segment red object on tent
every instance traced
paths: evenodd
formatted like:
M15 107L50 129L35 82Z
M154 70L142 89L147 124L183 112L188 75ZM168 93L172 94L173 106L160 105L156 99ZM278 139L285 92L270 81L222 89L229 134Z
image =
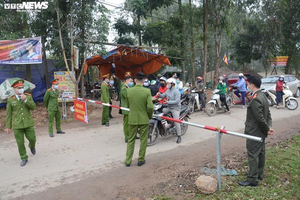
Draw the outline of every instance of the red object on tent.
M125 72L130 71L133 77L135 77L136 73L141 71L147 75L152 74L156 72L164 65L171 65L171 64L168 58L162 54L158 54L140 49L135 47L120 46L112 51L110 51L108 55L103 57L99 55L93 56L89 59L86 60L84 70L85 75L89 66L97 66L100 70L102 74L111 74L112 70L120 79L123 79Z

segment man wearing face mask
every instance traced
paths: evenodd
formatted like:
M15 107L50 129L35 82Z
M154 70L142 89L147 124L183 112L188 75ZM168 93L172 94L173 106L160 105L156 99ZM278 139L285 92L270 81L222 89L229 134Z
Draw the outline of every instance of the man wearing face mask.
M55 79L51 81L52 87L47 90L44 97L44 104L48 111L48 118L49 116L48 127L49 135L50 137L54 137L53 132L53 121L55 117L56 128L57 134L64 134L66 133L61 130L61 115L58 102L59 91L58 90L58 79Z
M204 109L206 104L205 99L205 95L204 91L205 87L203 82L203 78L199 76L196 79L195 85L196 89L196 91L199 95L199 99L201 103L201 108Z
M122 88L121 89L121 107L123 107L128 108L128 104L126 99L127 93L127 89L133 86L133 80L131 76L126 76L125 79L125 83L124 83ZM123 130L125 138L125 142L127 143L129 139L129 132L128 117L129 111L122 110L123 118Z
M243 107L242 107L244 110L245 106L245 102L246 86L246 82L244 78L244 76L241 72L239 75L239 79L236 83L232 84L232 86L236 86L237 88L237 89L234 93L238 98L242 98ZM241 97L239 93L241 93L242 97Z
M284 77L283 75L280 75L279 78L276 83L276 98L277 96L276 101L277 105L276 108L279 109L279 104L281 100L281 98L284 93L283 93Z
M110 103L111 99L110 101L109 88L109 74L107 74L102 77L103 79L103 81L101 87L101 102L104 103ZM102 119L102 125L109 127L109 107L107 106L103 106Z
M168 108L164 108L163 110L164 114L166 114L170 112L172 113L174 119L179 119L180 111L181 107L180 98L181 95L178 89L175 88L176 84L176 82L174 78L169 78L167 81L167 86L168 90L163 94L160 94L159 92L158 96L162 98L167 97L167 99L166 103L168 106ZM178 138L177 139L176 143L180 143L181 141L181 129L180 124L175 122L175 126Z
M168 88L167 87L166 83L167 79L165 77L161 77L160 80L160 86L158 92L159 93L163 94L164 93L166 92ZM166 97L164 98L159 98L158 95L155 95L154 98L157 99L158 97L158 101L162 104L164 104L166 99Z
M20 79L15 81L12 85L15 91L15 95L10 96L7 101L6 112L6 132L10 135L12 127L14 130L14 135L18 146L19 154L22 160L20 166L25 166L28 161L28 157L26 153L26 150L24 142L24 133L29 142L29 147L33 155L37 154L36 153L35 145L36 143L36 137L34 127L34 121L30 111L35 109L36 105L33 100L30 94L24 93L24 80Z

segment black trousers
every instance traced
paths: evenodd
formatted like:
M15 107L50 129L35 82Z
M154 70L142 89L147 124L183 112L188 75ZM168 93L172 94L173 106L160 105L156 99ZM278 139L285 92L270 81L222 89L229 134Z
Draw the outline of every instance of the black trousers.
M226 95L224 94L220 94L220 99L221 101L225 106L227 110L228 112L229 110L229 108L226 101Z

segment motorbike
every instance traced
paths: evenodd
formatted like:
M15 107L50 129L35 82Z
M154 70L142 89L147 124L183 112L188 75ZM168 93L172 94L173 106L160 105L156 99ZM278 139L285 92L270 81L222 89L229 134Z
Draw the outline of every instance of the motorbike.
M152 146L156 143L159 136L164 137L171 135L177 135L176 129L175 126L175 122L166 120L161 118L162 117L155 117L153 116L150 120L148 138L148 146ZM164 116L168 117L173 118L172 114L170 111L168 114L164 115L163 110L163 108L165 108L168 106L166 104L162 104L158 103L154 105L154 114L161 116ZM181 105L180 117L179 118L180 120L187 121L190 119L189 114L189 110L188 106L184 105ZM185 134L188 128L187 124L182 123L180 124L181 128L181 136Z
M283 106L284 106L290 110L294 110L297 109L298 105L298 102L296 98L292 96L294 95L293 94L291 90L289 90L288 86L284 86L283 89L284 96L283 94L282 98ZM274 90L268 90L262 89L263 93L265 94L268 99L270 107L271 106L276 105L276 91Z
M234 100L234 96L233 87L229 87L229 95L231 95L232 99L232 104L235 105L242 105L242 103L243 103L241 99L238 99ZM248 103L252 98L251 92L247 91L245 95L245 103L248 104Z
M90 91L93 97L93 99L99 99L101 96L101 84L96 82L95 82L92 87L93 89Z
M206 112L208 116L213 116L215 115L217 111L221 111L226 112L226 108L225 105L223 105L220 99L220 90L216 89L214 90L213 91L213 95L212 95L210 100L206 105ZM231 106L233 101L232 96L233 95L227 95L226 93L226 102L229 107Z
M191 90L191 95L190 93L188 108L189 106L190 114L191 114L196 110L202 110L202 106L203 107L201 103L199 98L199 94L194 90ZM204 90L204 95L205 101L206 103L206 97L205 88Z

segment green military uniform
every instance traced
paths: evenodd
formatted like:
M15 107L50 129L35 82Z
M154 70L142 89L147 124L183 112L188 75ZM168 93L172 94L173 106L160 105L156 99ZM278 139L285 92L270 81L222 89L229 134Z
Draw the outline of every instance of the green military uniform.
M270 113L268 101L265 95L259 90L253 94L253 98L250 102L247 109L247 115L245 125L245 134L246 134L263 138L264 140L263 142L259 142L247 139L246 144L247 152L248 156L249 170L247 180L252 183L257 181L257 179L263 179L264 172L265 158L265 139L269 130L272 125L271 113Z
M128 118L129 111L123 110L122 109L123 119L123 129L125 137L125 141L128 142L129 137L129 133ZM126 98L127 94L127 89L130 87L128 86L124 83L121 89L121 107L129 108L128 107Z
M61 132L61 113L59 107L58 101L59 91L56 89L51 88L47 90L44 97L44 104L46 107L48 111L49 121L48 126L48 130L50 135L52 134L53 136L53 119L55 118L57 132Z
M33 100L30 94L25 93L27 99L28 100L24 101L19 97L15 95L12 96L8 99L6 109L7 114L6 115L6 128L9 129L14 129L14 135L17 143L20 156L22 160L26 160L28 159L24 142L24 133L29 142L29 146L27 146L31 149L35 148L36 141L36 137L34 127L34 121L32 116L29 110L33 110L37 107Z
M137 85L133 87L128 89L127 90L127 100L128 106L130 110L128 117L129 131L129 138L128 142L125 163L126 165L130 165L132 161L133 152L134 152L135 141L138 129L140 129L140 147L138 161L141 162L145 161L145 156L146 152L148 135L149 129L149 121L152 117L153 111L153 106L151 94L150 90L145 88L141 85Z
M101 102L104 103L110 103L111 99L110 101L109 88L109 87L103 80L101 87ZM107 106L103 106L102 118L102 122L103 126L105 124L109 124L109 107Z

